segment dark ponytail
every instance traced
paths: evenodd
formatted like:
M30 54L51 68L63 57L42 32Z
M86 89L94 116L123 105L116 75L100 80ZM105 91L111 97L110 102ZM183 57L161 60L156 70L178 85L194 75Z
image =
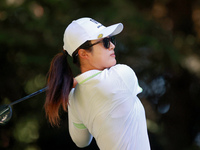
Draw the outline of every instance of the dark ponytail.
M72 72L67 60L67 55L69 54L63 54L67 52L65 50L64 53L58 53L53 59L51 63L50 68L48 74L48 78L47 85L48 89L46 94L46 98L45 105L44 104L46 115L47 117L52 126L54 125L59 126L59 123L60 119L59 114L60 106L62 106L63 110L66 111L67 111L68 100L68 96L73 86L73 77Z
M54 125L59 126L60 119L59 114L60 106L62 106L63 110L67 112L68 98L69 94L73 86L73 75L70 67L67 60L68 54L64 49L62 53L58 53L52 60L48 74L48 78L47 85L48 88L46 94L46 100L44 106L47 118L53 127ZM91 41L87 41L84 43L72 54L73 62L75 64L80 68L80 62L78 54L78 50L81 48L90 51L92 50L91 43Z

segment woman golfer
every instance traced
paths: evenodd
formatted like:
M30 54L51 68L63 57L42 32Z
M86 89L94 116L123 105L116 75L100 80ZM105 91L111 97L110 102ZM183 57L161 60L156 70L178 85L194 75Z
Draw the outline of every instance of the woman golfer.
M59 115L59 109L61 105L64 110L68 110L68 118L70 135L75 144L79 147L84 147L89 145L93 137L94 137L98 146L102 150L150 150L149 141L147 131L145 112L142 104L136 95L141 92L141 90L137 78L133 70L126 65L118 64L116 66L115 51L115 35L119 34L123 29L123 25L120 23L105 27L100 23L90 18L81 18L74 21L66 28L64 35L64 52L67 54L59 53L53 58L49 72L47 98L46 96L45 109L46 113L49 120L52 125L58 125L60 120ZM73 62L80 67L81 74L74 79L70 68L67 62L67 55L73 56Z

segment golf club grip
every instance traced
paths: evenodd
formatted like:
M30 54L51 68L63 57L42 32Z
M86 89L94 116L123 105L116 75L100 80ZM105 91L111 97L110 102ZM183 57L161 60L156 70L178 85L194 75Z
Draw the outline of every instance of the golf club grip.
M44 88L39 90L31 94L24 97L9 104L9 105L13 105L25 100L37 95L41 93L42 93L47 90L47 87Z

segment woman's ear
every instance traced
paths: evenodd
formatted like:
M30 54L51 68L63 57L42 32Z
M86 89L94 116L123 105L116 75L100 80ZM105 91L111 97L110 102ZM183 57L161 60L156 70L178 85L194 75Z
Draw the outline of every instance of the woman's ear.
M88 58L88 53L90 52L88 52L84 49L79 49L78 53L79 57L86 59Z

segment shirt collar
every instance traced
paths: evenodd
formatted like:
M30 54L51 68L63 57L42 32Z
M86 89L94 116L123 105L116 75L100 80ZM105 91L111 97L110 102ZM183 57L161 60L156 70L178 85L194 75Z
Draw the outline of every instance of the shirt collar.
M78 83L81 84L82 84L87 81L101 73L103 71L97 70L91 70L86 72L85 72L81 74L75 78Z

